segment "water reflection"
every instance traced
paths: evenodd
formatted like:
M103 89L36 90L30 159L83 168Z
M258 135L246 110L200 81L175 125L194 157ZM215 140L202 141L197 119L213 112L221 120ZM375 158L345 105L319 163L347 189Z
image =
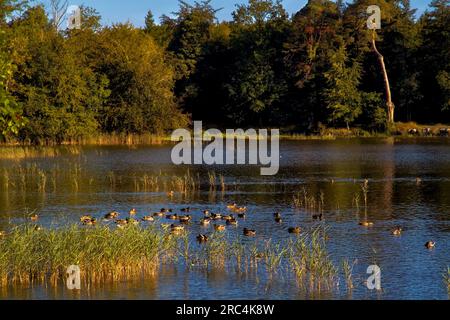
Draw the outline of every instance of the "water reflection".
M76 222L81 215L88 213L100 216L111 210L127 212L132 207L143 213L150 213L164 207L182 208L188 204L199 211L206 209L224 211L227 203L235 202L249 207L248 218L235 229L229 228L230 238L239 235L244 227L258 229L258 239L282 240L288 238L287 227L297 225L311 227L320 223L330 226L328 248L333 259L339 267L343 258L358 261L354 268L355 288L350 295L343 285L335 290L318 293L297 286L281 278L268 279L257 273L235 273L187 271L183 266L163 266L157 277L151 280L119 283L88 289L76 295L63 288L27 287L1 288L0 298L49 299L57 298L144 299L238 299L242 298L303 299L346 298L369 299L389 298L400 299L448 299L447 291L441 275L450 263L450 240L450 146L447 140L400 141L392 139L282 142L280 152L282 157L280 172L276 177L260 177L258 166L186 166L176 167L170 164L170 147L79 147L75 152L55 151L52 157L0 160L0 230L8 229L11 225L24 222L33 211L42 216L39 223L45 226ZM309 194L317 197L322 191L324 197L324 222L314 221L309 213L293 208L293 194L306 188ZM370 291L364 285L367 265L377 263L382 269L382 294ZM172 190L171 177L184 176L188 173L197 186L189 192L168 197L166 192ZM361 195L361 185L365 179L369 180L368 205L366 209L361 197L359 206L355 206L355 195ZM399 224L404 230L402 237L393 237L389 231ZM274 224L272 215L276 210L283 213L283 224ZM436 250L426 251L422 244L431 239L437 242ZM374 222L373 228L361 228L357 222L366 219ZM210 188L208 172L216 174L216 188ZM191 233L210 232L194 224ZM225 188L221 186L220 176L224 177Z

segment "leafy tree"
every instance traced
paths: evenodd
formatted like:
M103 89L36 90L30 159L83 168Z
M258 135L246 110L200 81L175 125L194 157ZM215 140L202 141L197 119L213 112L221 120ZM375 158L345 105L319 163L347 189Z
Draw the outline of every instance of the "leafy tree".
M17 103L15 97L12 96L8 90L8 83L10 82L13 71L13 66L7 52L4 51L5 45L5 32L0 29L0 139L4 140L14 135L14 136L18 134L20 128L26 124L26 120L22 115L22 109L19 103Z
M344 123L348 130L357 117L362 113L361 106L361 95L358 89L361 73L361 65L356 61L352 61L350 65L345 46L342 44L338 49L330 54L330 58L331 68L325 74L328 88L324 90L324 100L330 113L330 121L335 124Z
M232 120L238 123L263 125L269 123L275 119L284 97L287 87L284 77L284 69L282 57L283 45L286 39L288 24L286 12L281 5L281 1L263 0L250 0L247 5L239 5L233 14L234 20L232 27L231 41L233 61L226 86L229 96L229 101L226 107L228 115Z
M422 119L430 121L450 121L450 115L449 103L450 95L450 84L449 80L450 68L450 4L449 0L435 0L430 4L431 10L426 12L420 20L422 44L419 50L420 67L421 73L420 77L421 83L421 91L423 95L423 99L421 104L422 108L419 114Z
M99 73L104 74L109 80L108 88L111 93L106 104L100 111L99 116L103 130L110 132L143 133L148 132L159 133L182 126L187 125L187 118L178 109L173 93L174 77L173 70L166 64L163 50L158 46L152 38L128 24L104 28L99 37L98 53L95 67Z

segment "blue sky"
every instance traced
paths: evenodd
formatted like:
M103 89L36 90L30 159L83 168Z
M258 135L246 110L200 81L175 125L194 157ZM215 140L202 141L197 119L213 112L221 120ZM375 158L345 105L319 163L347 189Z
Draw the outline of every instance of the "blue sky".
M148 10L151 9L156 19L163 14L169 14L177 10L178 6L178 0L69 0L69 4L74 5L80 5L82 4L96 8L102 17L102 24L107 25L119 22L125 22L129 21L137 26L143 26L145 16ZM246 3L248 0L212 0L213 7L218 8L223 8L218 14L219 20L229 20L234 9L236 3ZM283 5L290 14L297 12L300 8L304 6L307 0L283 0ZM431 0L411 0L412 7L419 9L420 14L426 9ZM48 4L50 0L37 0L36 2ZM189 3L193 3L193 0L185 0Z

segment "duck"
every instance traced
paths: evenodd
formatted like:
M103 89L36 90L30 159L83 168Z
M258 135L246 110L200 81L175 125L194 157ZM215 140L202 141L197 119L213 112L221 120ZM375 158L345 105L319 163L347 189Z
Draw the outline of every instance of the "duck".
M214 229L217 231L225 231L226 229L227 228L223 225L214 225Z
M282 215L281 217L281 213L277 212L273 214L273 215L276 220L277 218L281 219Z
M175 233L182 232L184 231L184 226L180 225L178 225L172 224L170 227L171 231Z
M216 214L214 213L213 212L211 216L213 220L218 220L222 219L222 215L219 213Z
M178 220L178 215L176 214L168 214L170 215L166 215L166 219L171 220Z
M39 218L40 217L36 214L32 214L34 215L30 216L31 221L37 221Z
M243 232L244 236L256 236L256 232L255 230L247 229L249 228L244 228Z
M185 208L183 208L179 211L184 212L190 212L191 210L191 208L189 207Z
M167 192L167 194L168 197L173 197L175 193L173 192L175 191L171 191Z
M289 233L292 234L300 234L301 232L301 228L299 227L290 227L288 230Z
M233 215L224 215L220 218L222 218L222 220L226 221L234 219Z
M132 218L128 218L126 219L127 223L127 224L132 225L138 225L139 223L140 222Z
M80 217L80 222L82 222L89 221L93 219L92 216L88 215L83 215L85 216Z
M312 217L313 220L317 220L322 221L323 219L323 213L319 213L321 214L313 214Z
M204 210L203 213L205 217L206 215L206 217L210 215L210 211L208 210Z
M402 232L402 228L398 226L392 231L392 234L396 236L400 236Z
M163 217L164 215L164 213L162 212L157 212L153 213L153 216L156 217Z
M34 228L35 231L41 231L42 229L42 227L41 226L37 226L37 224Z
M227 226L228 225L237 226L238 224L238 223L236 219L233 218L226 221Z
M189 215L185 215L187 216L180 216L178 217L180 222L185 223L187 223L191 221L192 219L193 218Z
M137 214L137 210L133 208L133 209L130 210L129 213L130 216L135 216Z
M122 219L118 219L120 220L116 220L116 224L119 226L124 226L128 224L128 220Z
M171 214L172 210L173 209L161 208L160 211L162 213L166 213L170 212Z
M119 214L118 212L114 211L113 212L107 213L104 217L105 220L112 220L118 218Z
M246 218L246 214L244 213L239 213L238 215L238 219L239 218L245 219Z
M155 220L153 216L145 216L141 219L144 221L153 222Z
M436 243L433 241L429 241L425 243L425 247L428 249L432 249L434 248Z
M211 220L210 218L204 218L200 220L200 224L204 226L206 226L210 224Z
M374 225L374 224L373 222L363 221L358 224L361 226L366 227L370 227Z
M236 213L244 213L248 210L247 209L246 207L237 207L232 210L232 211Z
M280 217L275 217L275 222L278 223L282 223L282 218Z
M227 205L227 209L231 209L229 210L236 208L237 206L237 204L235 203L231 204L229 204Z
M83 223L83 225L92 226L97 224L97 220L94 218L93 218L89 220L85 220L81 223Z
M199 234L196 238L199 243L203 243L208 241L208 236L201 234Z

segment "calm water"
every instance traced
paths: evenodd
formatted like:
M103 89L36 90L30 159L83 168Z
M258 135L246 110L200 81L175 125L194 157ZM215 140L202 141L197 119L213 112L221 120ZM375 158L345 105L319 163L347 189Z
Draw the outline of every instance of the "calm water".
M450 142L446 140L413 140L372 139L365 140L281 142L281 167L276 177L261 177L257 166L175 167L170 160L171 146L139 147L83 147L75 154L62 152L58 157L18 160L0 160L0 171L18 172L18 168L39 168L48 174L44 192L31 185L36 177L27 177L27 187L21 188L19 178L10 175L11 186L7 188L0 177L0 230L25 221L27 214L36 211L41 217L39 223L47 227L79 221L80 215L88 213L99 217L111 210L126 212L132 207L143 213L158 211L163 207L180 208L190 206L196 209L193 215L197 221L201 216L201 210L226 211L226 204L235 202L249 208L248 218L239 224L239 228L226 231L231 235L241 233L244 226L258 230L258 237L244 241L257 241L263 239L278 241L288 238L287 227L298 225L308 228L320 223L329 226L329 238L327 248L336 266L340 266L342 259L357 260L353 272L355 288L350 296L343 285L331 291L311 292L300 288L290 280L279 277L270 280L259 274L242 274L215 272L188 271L181 265L163 266L155 279L110 284L74 295L63 288L50 289L43 287L0 289L0 298L22 298L45 299L63 298L138 299L402 299L449 299L442 275L450 264ZM188 197L177 194L170 200L164 192L149 192L139 184L144 175L184 175L188 170L192 176L198 175L202 182L202 190ZM323 191L325 199L325 222L315 222L308 213L294 209L292 201L294 192L302 191L303 186L316 195ZM368 290L365 285L367 267L375 262L381 267L383 291L379 292ZM362 209L358 211L353 204L354 194L360 192L360 185L364 178L369 179L368 207L366 212ZM227 187L225 192L209 190L207 173L212 170L218 175L223 175ZM405 228L401 237L393 237L390 232L397 224ZM281 225L272 222L275 211L282 211L284 220ZM365 219L374 222L374 228L364 229L357 222ZM433 239L437 244L434 250L426 250L423 243ZM206 231L196 224L189 227L193 234Z

